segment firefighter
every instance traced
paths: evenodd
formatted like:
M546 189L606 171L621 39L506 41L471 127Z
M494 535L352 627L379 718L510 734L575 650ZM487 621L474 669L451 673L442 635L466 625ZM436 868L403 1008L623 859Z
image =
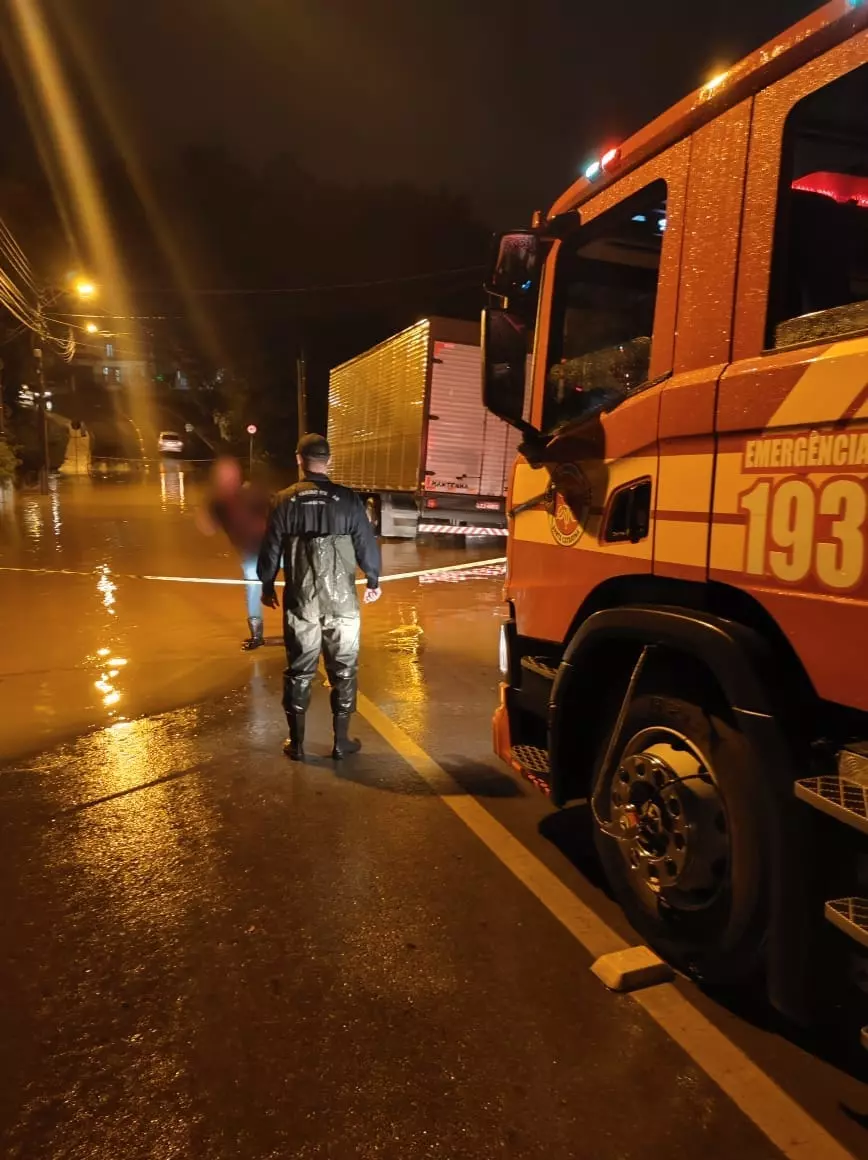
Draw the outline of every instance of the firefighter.
M258 574L262 584L262 602L271 609L279 607L274 585L282 557L285 577L284 608L284 634L287 656L283 701L290 731L283 751L293 760L304 759L305 716L310 700L312 683L321 651L330 683L334 731L333 759L338 760L358 751L361 743L349 737L349 723L356 706L360 619L354 572L357 564L367 579L364 603L379 600L380 550L361 500L351 490L332 483L328 477L331 457L328 441L321 435L303 435L296 450L301 480L278 495L259 554Z

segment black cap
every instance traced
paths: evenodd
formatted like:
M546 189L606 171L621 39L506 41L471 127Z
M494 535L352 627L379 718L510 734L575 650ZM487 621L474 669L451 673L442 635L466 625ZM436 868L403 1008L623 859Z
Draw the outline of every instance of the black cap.
M329 460L331 453L329 443L324 436L314 433L309 433L302 436L297 445L297 454L306 460Z

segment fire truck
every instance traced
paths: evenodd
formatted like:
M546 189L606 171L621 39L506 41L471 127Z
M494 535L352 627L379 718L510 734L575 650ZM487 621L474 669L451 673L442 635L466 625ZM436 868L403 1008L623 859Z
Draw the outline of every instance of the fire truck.
M630 139L606 149L533 227L496 238L483 317L483 394L487 408L522 432L507 499L510 532L501 651L502 684L493 726L495 752L549 795L554 806L587 802L598 856L612 893L640 935L678 968L709 984L727 986L761 978L773 1005L793 1019L825 1018L829 967L859 995L868 938L868 23L866 0L835 0L707 84ZM530 398L525 398L525 357L532 350Z

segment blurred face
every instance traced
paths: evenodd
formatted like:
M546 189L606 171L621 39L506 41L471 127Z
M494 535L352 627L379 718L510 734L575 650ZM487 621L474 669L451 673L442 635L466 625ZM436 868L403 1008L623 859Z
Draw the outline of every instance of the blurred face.
M212 469L212 481L214 490L220 493L230 493L239 489L242 481L242 474L240 466L236 460L228 457L224 457L216 461Z

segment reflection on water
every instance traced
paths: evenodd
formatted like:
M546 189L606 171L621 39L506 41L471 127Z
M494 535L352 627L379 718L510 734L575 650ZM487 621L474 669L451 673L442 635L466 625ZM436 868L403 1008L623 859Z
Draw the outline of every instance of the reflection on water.
M428 703L421 663L425 635L424 628L419 622L416 605L402 603L398 607L399 624L385 633L384 643L389 655L389 664L396 688L401 690L401 700L420 705Z
M99 677L94 681L94 686L101 696L102 704L107 711L108 718L121 721L126 719L118 716L116 706L122 701L123 691L117 686L117 679L128 663L127 659L119 654L117 649L104 646L97 650L95 655L87 658L90 669L96 668ZM111 570L106 563L97 568L98 581L97 588L103 606L108 615L113 617L117 616L116 601L117 586L111 576Z
M55 540L55 551L62 552L62 545L60 541L60 536L62 525L60 502L56 486L55 486L50 495L50 508L52 524L52 528Z
M114 616L118 613L115 607L116 599L115 594L118 586L111 580L111 570L107 564L103 564L96 569L97 573L100 577L97 584L97 588L102 598L102 602L109 615Z
M419 576L419 583L424 584L451 583L459 583L469 580L483 578L496 578L506 576L506 566L503 562L497 564L439 572L425 573Z
M26 536L32 543L38 545L42 539L44 524L41 510L38 501L31 499L24 501L22 515Z
M94 682L94 686L100 694L103 706L108 712L108 718L121 723L125 718L118 715L116 707L122 699L124 693L118 686L118 679L128 663L126 658L112 654L110 648L100 648L95 655L86 658L89 667L98 672L98 678Z
M388 636L391 647L398 651L418 657L421 647L421 639L424 635L424 630L418 619L418 612L415 606L407 606L402 603L399 607L400 624L388 631Z
M186 505L185 473L180 470L173 470L170 464L164 464L161 469L160 476L160 491L161 509L165 512L173 507L185 511Z

